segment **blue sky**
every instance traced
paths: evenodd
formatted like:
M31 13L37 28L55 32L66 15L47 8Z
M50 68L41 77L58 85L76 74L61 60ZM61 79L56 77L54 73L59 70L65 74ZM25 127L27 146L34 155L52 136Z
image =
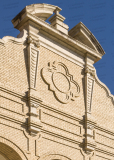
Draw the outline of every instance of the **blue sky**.
M60 12L66 19L64 22L68 25L70 30L73 27L81 21L85 24L88 29L92 32L99 42L103 48L106 54L103 56L102 60L99 61L94 65L97 71L97 74L99 78L110 90L113 95L114 95L114 72L113 74L114 66L114 0L107 0L109 1L103 0L71 0L69 1L63 0L15 0L3 0L2 2L1 0L0 11L0 23L1 21L0 30L0 39L4 36L12 36L16 37L18 35L19 31L13 28L11 21L23 8L27 5L38 3L46 3L59 6L63 10Z

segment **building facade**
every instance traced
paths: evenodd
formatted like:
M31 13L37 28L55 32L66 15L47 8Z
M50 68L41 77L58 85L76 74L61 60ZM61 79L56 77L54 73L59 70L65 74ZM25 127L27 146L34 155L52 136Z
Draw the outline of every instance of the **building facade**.
M20 34L16 38L7 36L0 40L0 160L114 160L114 100L108 88L97 78L96 71L93 64L100 60L105 53L98 41L85 25L81 22L74 27L69 32L68 30L69 26L64 23L65 18L60 14L61 8L47 4L34 4L25 7L12 21L14 27L20 31ZM50 16L49 23L45 22Z

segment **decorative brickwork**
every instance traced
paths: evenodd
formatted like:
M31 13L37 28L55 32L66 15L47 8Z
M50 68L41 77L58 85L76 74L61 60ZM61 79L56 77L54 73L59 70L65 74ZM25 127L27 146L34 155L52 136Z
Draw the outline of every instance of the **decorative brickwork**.
M21 31L17 38L7 36L0 40L0 160L81 160L114 160L114 98L106 86L97 78L96 71L93 64L100 60L105 53L99 43L93 35L82 22L81 22L69 31L68 30L68 26L63 22L65 18L60 14L61 8L52 5L44 4L32 4L34 5L27 6L12 20L13 26ZM50 20L51 25L45 22L53 13L55 13Z

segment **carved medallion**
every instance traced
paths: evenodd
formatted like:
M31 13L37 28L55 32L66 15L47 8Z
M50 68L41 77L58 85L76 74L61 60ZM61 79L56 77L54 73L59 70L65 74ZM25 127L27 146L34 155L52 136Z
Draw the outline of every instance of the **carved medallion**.
M43 80L48 84L49 88L49 90L53 91L54 94L57 100L58 100L62 103L67 103L71 100L74 101L76 97L78 97L79 96L80 88L77 82L73 80L73 76L69 74L69 72L67 68L63 63L59 62L60 63L54 62L51 64L52 63L48 63L48 67L47 68L43 68L41 72Z

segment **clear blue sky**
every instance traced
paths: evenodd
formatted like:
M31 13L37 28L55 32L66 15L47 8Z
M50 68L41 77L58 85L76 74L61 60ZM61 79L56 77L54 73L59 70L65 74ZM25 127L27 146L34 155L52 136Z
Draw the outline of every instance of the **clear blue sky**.
M38 3L46 3L59 6L62 10L60 13L65 17L66 17L65 23L69 26L69 30L81 21L85 24L88 29L92 32L99 42L103 48L106 54L103 56L102 60L98 61L95 65L96 71L97 69L97 74L99 78L102 82L106 84L106 85L110 90L113 95L114 95L114 0L68 0L70 1L64 0L14 0L1 0L0 7L0 23L1 21L0 30L0 38L7 35L16 37L19 32L18 30L14 29L11 20L27 5Z

